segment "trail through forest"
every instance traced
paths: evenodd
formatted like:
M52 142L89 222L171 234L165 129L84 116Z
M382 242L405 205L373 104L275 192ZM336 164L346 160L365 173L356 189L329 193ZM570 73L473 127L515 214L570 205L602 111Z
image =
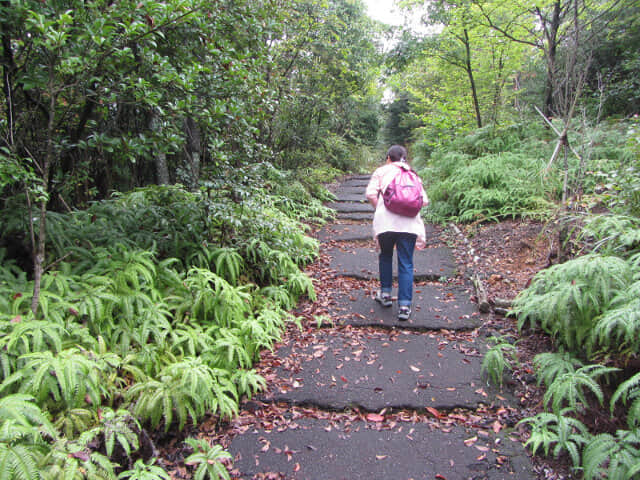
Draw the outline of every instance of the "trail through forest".
M223 433L209 432L233 454L235 478L356 479L534 479L536 470L523 447L517 422L522 416L522 405L529 393L514 388L515 381L501 390L489 386L480 368L490 335L505 328L493 315L479 314L472 285L464 279L469 267L462 251L442 242L439 229L428 225L428 249L416 251L414 312L408 322L397 321L397 306L385 309L371 299L377 285L377 255L371 236L372 210L363 198L368 176L347 178L335 191L337 220L316 233L321 242L321 258L309 268L318 292L318 300L303 306L298 313L307 319L302 329L292 328L273 352L266 352L257 368L268 381L267 393L244 404L240 414Z

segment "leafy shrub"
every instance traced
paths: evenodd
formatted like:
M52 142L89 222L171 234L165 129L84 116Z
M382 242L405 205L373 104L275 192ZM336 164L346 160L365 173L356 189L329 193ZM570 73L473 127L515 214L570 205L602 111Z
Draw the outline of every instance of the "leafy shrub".
M229 474L222 461L232 459L231 455L227 452L223 451L219 445L211 446L205 439L199 439L189 438L185 442L194 449L193 453L185 459L185 464L197 467L194 474L194 480L203 480L207 479L214 480L222 479L226 480L230 480Z
M144 420L148 420L155 429L163 419L166 432L171 426L175 417L178 422L178 427L181 431L189 417L194 424L208 412L218 413L222 416L231 417L238 409L238 396L236 388L230 379L228 371L210 368L199 358L187 358L182 361L169 365L159 372L157 379L151 378L141 378L126 391L126 398L131 401L134 414Z
M536 275L530 286L517 297L514 303L514 310L518 317L518 325L521 330L527 322L534 326L538 326L558 340L561 345L573 351L584 351L588 356L594 353L596 345L594 330L597 317L607 309L616 295L630 286L632 278L632 270L629 264L618 257L589 254L545 270Z
M603 433L593 437L584 450L583 457L583 467L585 480L599 479L604 478L612 480L629 480L637 477L640 472L640 436L637 430L631 431L619 430L615 436L607 433Z
M485 156L471 160L464 156L444 156L443 160L451 163L452 159L455 164L441 167L441 171L452 174L440 179L429 179L429 171L420 172L427 184L434 182L428 188L428 193L433 203L431 208L436 218L466 222L478 220L494 220L502 218L523 216L544 217L553 207L551 201L554 197L553 182L543 182L539 173L544 166L544 162L522 154L505 153Z
M165 472L163 468L152 464L156 461L153 458L150 464L146 464L142 459L138 459L135 463L132 469L124 471L118 475L118 480L122 479L135 480L171 480L169 474Z
M486 372L494 383L499 384L502 388L504 371L511 368L511 366L505 354L508 354L512 362L516 360L516 351L515 346L498 338L492 337L492 339L495 343L484 356L481 368L482 372Z
M640 250L640 218L627 215L611 214L594 215L586 219L585 224L581 232L582 239L590 239L594 242L593 249L605 254L611 254L626 257Z

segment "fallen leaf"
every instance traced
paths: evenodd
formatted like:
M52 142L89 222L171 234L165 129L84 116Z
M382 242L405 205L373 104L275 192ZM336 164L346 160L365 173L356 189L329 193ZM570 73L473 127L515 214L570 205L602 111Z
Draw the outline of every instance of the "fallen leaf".
M372 413L368 413L370 414L367 414L366 418L368 421L377 422L383 422L384 420L384 416L379 414Z
M492 428L495 434L499 433L503 427L501 423L500 422L496 420L492 425Z
M425 409L435 417L439 419L443 418L445 416L442 414L436 409L432 407L428 407Z
M477 436L474 436L464 441L464 444L468 447L472 445L479 440Z

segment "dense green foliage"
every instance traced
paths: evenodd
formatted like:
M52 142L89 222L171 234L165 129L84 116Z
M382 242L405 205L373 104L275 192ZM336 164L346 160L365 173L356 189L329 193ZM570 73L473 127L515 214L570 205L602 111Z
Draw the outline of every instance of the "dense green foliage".
M562 191L562 170L556 163L547 169L554 143L544 127L528 124L516 124L502 128L486 127L452 140L429 153L429 158L423 158L421 152L430 150L418 143L415 148L418 156L416 166L426 185L432 203L429 213L431 219L437 221L449 220L467 222L519 217L550 218L556 214ZM573 134L576 139L573 145L584 156L581 162L575 155L568 160L572 191L581 191L584 198L593 203L604 202L612 207L635 211L638 207L633 159L636 153L626 145L638 139L632 123L613 122L611 124L581 129Z
M315 258L318 243L306 236L297 218L323 219L329 212L305 194L297 198L283 198L278 192L287 177L270 167L259 178L276 177L271 187L253 188L253 193L238 203L228 190L209 185L196 194L179 187L150 187L133 191L68 214L50 214L48 229L52 240L49 263L56 266L43 276L40 309L36 316L29 308L33 282L7 257L0 271L1 391L7 412L20 418L2 417L2 431L14 432L0 442L6 461L20 478L55 477L60 474L79 475L82 470L91 478L116 478L110 459L117 449L126 471L123 478L152 474L154 467L137 463L140 428L183 429L187 422L196 423L206 415L233 416L243 395L250 397L265 387L264 379L251 370L262 349L270 349L292 317L287 313L303 294L315 298L313 283L299 269ZM206 458L195 474L201 477L222 470ZM69 449L91 453L62 461ZM5 222L4 232L23 227L18 223ZM101 445L104 456L88 444ZM232 192L242 192L241 183Z

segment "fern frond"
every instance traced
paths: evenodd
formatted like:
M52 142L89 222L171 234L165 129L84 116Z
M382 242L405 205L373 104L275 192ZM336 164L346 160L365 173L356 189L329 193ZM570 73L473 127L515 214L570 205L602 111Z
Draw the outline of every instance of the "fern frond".
M237 285L238 278L244 269L245 268L243 259L236 249L227 247L216 248L212 253L212 259L215 269L216 274L228 281L232 285Z
M265 299L273 302L278 307L289 311L295 307L295 300L292 294L282 285L262 287L257 293L258 296L262 296Z
M512 361L516 361L516 351L515 346L496 337L491 337L496 344L491 347L485 354L483 360L481 368L481 373L488 373L490 379L496 384L502 387L503 383L503 376L506 368L510 368L509 361L505 356L506 352Z
M207 411L215 413L219 410L223 415L229 407L232 413L236 413L238 397L236 388L227 377L228 372L211 368L205 364L201 358L186 358L181 361L167 366L158 375L159 380L151 379L142 380L132 385L126 393L127 398L132 401L134 412L138 417L144 420L149 420L155 429L163 418L166 431L170 427L175 415L178 421L178 428L182 430L189 416L195 424Z
M21 394L13 394L0 398L0 442L12 443L19 438L22 439L27 438L30 443L38 443L42 433L52 438L57 436L55 429L45 414L37 404L32 396Z
M596 317L606 310L615 296L630 286L632 278L632 271L628 263L617 257L590 254L547 269L537 274L530 287L521 293L514 302L514 311L518 317L518 325L521 330L527 321L534 326L538 325L548 333L554 336L565 346L571 350L585 349L589 355L594 348L592 332Z
M40 469L40 463L42 456L42 448L38 448L34 446L18 444L14 445L8 443L0 442L0 478L10 480L41 480Z
M587 365L573 372L563 374L557 377L549 387L543 398L545 405L551 402L552 406L554 412L559 412L564 403L567 402L572 410L578 410L578 402L585 406L589 404L585 394L585 389L593 394L601 405L605 399L601 388L596 379L600 376L620 370L612 367L607 367L600 365Z
M583 230L582 237L589 236L595 240L594 251L599 251L610 254L615 254L623 256L627 256L640 248L640 220L636 217L626 215L612 214L601 214L593 216L586 221Z
M246 395L248 399L251 399L253 395L265 389L266 387L266 380L254 370L237 369L230 378L237 387L238 394L241 396Z
M306 294L311 301L315 301L317 299L312 279L303 272L299 271L289 275L286 282L286 287L291 294L296 297Z
M632 354L640 351L640 282L636 282L627 289L617 294L613 299L609 308L598 318L594 327L593 336L602 347L611 352Z
M585 480L605 478L610 479L631 479L634 474L638 472L638 467L640 463L640 437L637 431L617 431L616 436L606 433L595 436L586 446L583 453L583 467Z
M232 371L239 367L244 368L250 367L253 361L252 355L247 350L247 346L243 340L239 330L235 329L220 328L212 349L214 353L219 359L218 366L227 370Z
M575 368L584 366L581 360L577 359L570 352L545 352L535 356L533 362L538 379L538 386L543 382L547 386L551 385L558 376L575 372Z
M531 428L531 437L525 442L525 446L531 448L534 455L542 447L545 455L548 455L552 447L554 455L557 459L562 451L566 451L571 457L575 467L580 466L580 451L583 445L590 440L590 436L587 427L580 421L567 415L571 413L571 409L564 409L556 413L542 412L535 416L523 419L518 424L528 424Z
M230 480L229 473L222 462L226 460L231 460L232 456L218 445L211 446L206 440L202 439L188 438L185 442L193 448L194 452L185 459L185 464L197 467L193 478L196 480L204 480L208 478L212 480Z
M141 459L136 460L133 469L124 471L118 475L118 480L122 479L143 480L171 480L170 475L161 467L157 465L153 465L157 459L153 458L148 465Z
M34 396L41 406L52 401L54 407L67 409L83 407L89 400L92 405L100 405L100 394L101 372L98 364L77 349L67 349L56 355L49 351L32 353L21 357L26 360L25 366L6 379L0 387L2 391L17 388L18 392Z
M49 321L43 320L28 320L12 324L11 330L6 337L2 338L1 342L8 353L17 356L35 352L48 351L58 352L62 350L63 340L68 335L63 325Z
M632 405L627 414L627 422L631 428L632 427L637 426L640 422L640 373L636 373L635 375L621 383L612 396L610 402L610 411L613 413L615 407L618 402L621 401L625 404L632 400Z

